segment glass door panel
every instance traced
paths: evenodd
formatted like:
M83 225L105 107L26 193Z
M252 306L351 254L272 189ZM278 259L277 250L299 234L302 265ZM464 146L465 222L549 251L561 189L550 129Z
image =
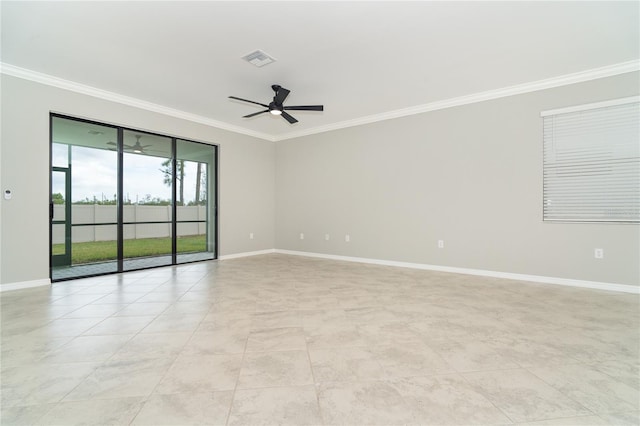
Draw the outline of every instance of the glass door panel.
M52 121L52 174L51 178L53 211L52 224L52 279L57 280L113 272L117 272L117 233L115 228L117 223L117 129L93 123L53 116ZM61 245L61 238L64 233L64 245Z
M215 156L215 147L210 145L178 139L176 143L177 171L179 175L177 181L181 184L179 192L180 196L176 210L177 256L177 262L181 263L199 260L211 259L215 258L215 221L210 219L215 200L215 191L209 190L215 187L213 183Z
M52 190L50 211L52 228L51 244L52 266L57 267L69 266L71 263L71 223L66 219L70 216L67 210L70 205L69 200L69 193L70 175L69 168L55 167L52 169L51 186Z
M142 132L124 131L123 138L123 270L129 270L155 266L169 265L173 263L172 255L173 251L172 233L173 213L173 183L172 139Z
M101 144L73 146L71 152L71 160L73 168L72 189L73 196L72 217L72 264L78 272L84 275L93 275L118 271L117 257L117 152L112 144L102 141ZM117 140L117 130L109 128L101 130L110 140ZM97 129L91 129L92 134Z

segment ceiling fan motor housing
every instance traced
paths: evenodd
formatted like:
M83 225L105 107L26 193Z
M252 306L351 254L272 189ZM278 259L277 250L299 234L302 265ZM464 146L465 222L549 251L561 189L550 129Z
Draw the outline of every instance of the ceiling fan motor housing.
M269 112L275 115L279 115L282 114L283 109L283 105L281 103L280 105L275 102L275 100L269 104Z
M271 87L275 94L272 102L267 105L259 102L254 101L233 96L229 96L229 98L262 106L268 109L243 116L243 118L248 118L268 112L274 115L280 115L291 124L297 123L295 122L299 121L284 110L315 111L323 111L323 105L288 106L283 105L290 92L289 90L282 87L274 83Z

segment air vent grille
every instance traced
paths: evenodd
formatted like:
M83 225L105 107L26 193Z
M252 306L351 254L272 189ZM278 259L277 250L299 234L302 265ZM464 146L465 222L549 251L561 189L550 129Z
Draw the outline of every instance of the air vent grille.
M257 67L262 67L276 61L275 59L261 50L257 50L241 58Z

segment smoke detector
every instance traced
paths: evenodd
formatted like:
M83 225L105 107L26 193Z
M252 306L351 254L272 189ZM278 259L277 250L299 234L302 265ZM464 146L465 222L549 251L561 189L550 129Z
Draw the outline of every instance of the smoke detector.
M276 61L273 57L260 50L257 50L244 56L242 59L252 64L257 67L262 67Z

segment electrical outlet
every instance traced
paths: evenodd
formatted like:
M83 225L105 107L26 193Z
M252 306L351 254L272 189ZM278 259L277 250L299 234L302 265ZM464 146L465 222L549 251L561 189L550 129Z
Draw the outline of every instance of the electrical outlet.
M254 238L254 233L249 233L249 239L253 240Z
M330 240L330 236L329 234L325 234L325 241L329 241Z
M350 236L351 235L347 234L345 236L345 242L350 242Z
M595 248L594 251L594 257L597 259L603 259L604 257L604 250L601 248Z
M304 240L304 233L300 233L300 237L299 235L300 240Z
M444 241L442 240L438 240L438 248L442 249L443 247L444 249Z

